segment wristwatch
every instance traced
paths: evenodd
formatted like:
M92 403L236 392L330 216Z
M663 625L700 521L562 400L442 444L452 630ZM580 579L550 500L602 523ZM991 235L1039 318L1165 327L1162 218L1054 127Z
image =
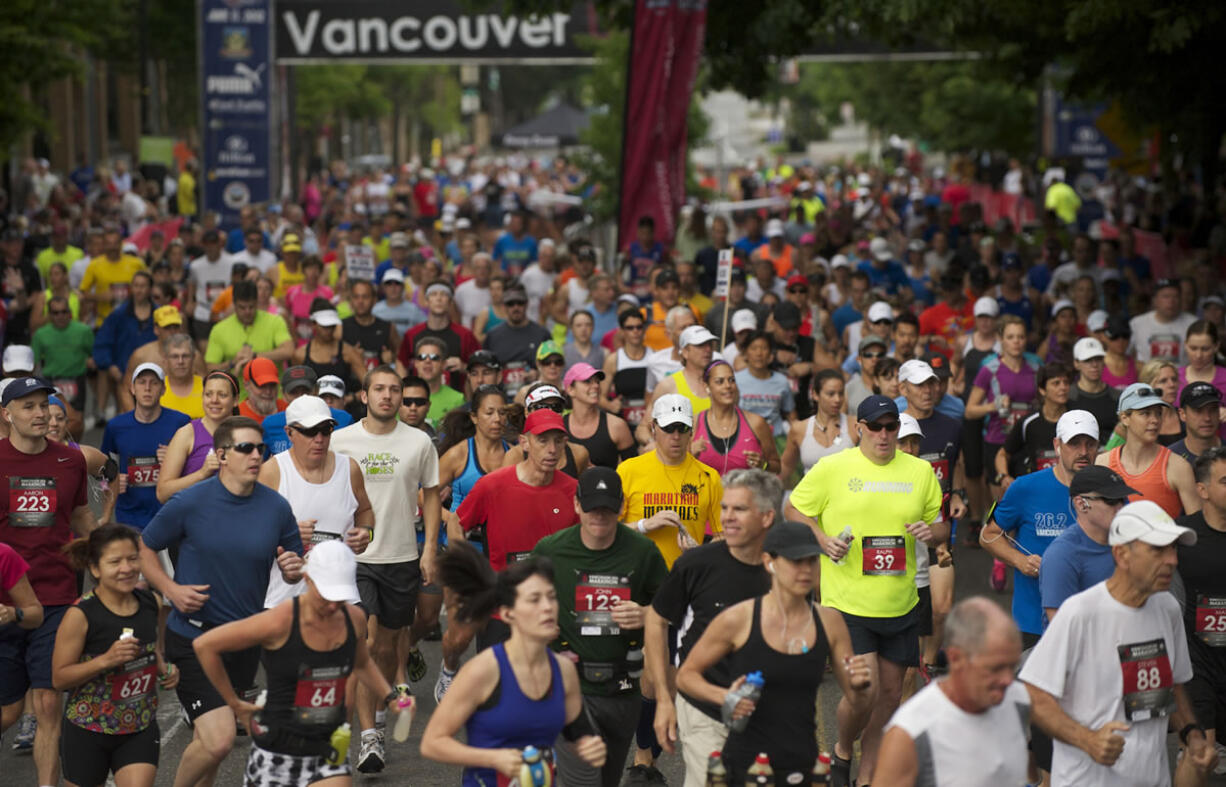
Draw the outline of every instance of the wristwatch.
M958 488L956 489L951 489L950 495L957 495L965 502L968 500L966 488Z
M1200 731L1204 736L1205 729L1202 725L1196 722L1193 722L1186 725L1179 731L1178 736L1181 743L1187 746L1187 738L1190 733L1195 730Z
M393 688L388 695L383 698L382 704L386 706L399 699L401 695L399 690L397 688Z
M24 610L22 607L14 606L15 624L19 625L23 622L24 618Z

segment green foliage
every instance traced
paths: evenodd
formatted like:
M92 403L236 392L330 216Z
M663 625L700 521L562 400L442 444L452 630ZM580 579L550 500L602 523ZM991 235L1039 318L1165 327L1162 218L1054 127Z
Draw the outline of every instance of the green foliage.
M313 131L330 121L336 120L343 116L358 119L371 119L385 116L392 107L378 84L370 76L368 67L363 65L328 65L299 68L296 72L296 125L300 130Z

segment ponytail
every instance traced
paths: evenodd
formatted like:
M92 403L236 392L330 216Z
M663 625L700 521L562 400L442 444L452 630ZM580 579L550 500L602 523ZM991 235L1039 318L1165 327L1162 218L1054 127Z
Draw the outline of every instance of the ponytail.
M60 549L68 559L75 571L83 572L99 564L103 554L108 546L115 541L127 540L139 549L139 535L137 531L125 525L111 523L100 526L82 538L75 539Z
M467 543L451 544L439 560L439 573L442 585L453 592L456 602L456 619L463 623L482 622L487 619L500 607L514 605L519 585L532 576L539 576L552 584L554 579L553 563L546 557L534 556L509 564L505 570L495 573L484 555Z

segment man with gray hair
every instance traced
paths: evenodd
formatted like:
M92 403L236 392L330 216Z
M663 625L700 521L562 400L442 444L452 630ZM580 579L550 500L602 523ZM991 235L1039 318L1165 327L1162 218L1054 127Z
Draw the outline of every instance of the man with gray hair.
M650 393L656 384L682 368L683 364L680 345L681 334L688 327L697 323L693 313L688 306L674 306L667 312L665 318L665 326L671 346L661 350L650 352L647 357L647 389Z
M644 683L644 714L640 721L638 740L639 749L632 772L641 769L640 777L652 775L648 747L655 744L673 753L680 737L686 769L685 787L699 787L705 783L707 757L712 751L721 750L728 731L721 719L719 708L678 693L675 707L666 690L654 693L658 701L650 701L648 687L665 687L713 619L723 609L768 592L771 578L762 564L763 545L768 529L781 518L782 486L777 477L760 469L739 469L726 474L720 508L724 538L689 550L680 556L652 601L645 628L647 679ZM708 680L726 688L735 677L726 658L705 674ZM669 628L676 638L676 655L670 664Z
M1013 679L1021 656L1021 635L1008 614L994 602L980 595L956 603L945 622L944 648L949 662L948 675L928 685L900 707L887 725L877 761L873 784L894 787L935 784L959 787L985 787L1026 783L1028 758L1026 739L1031 702L1025 686Z

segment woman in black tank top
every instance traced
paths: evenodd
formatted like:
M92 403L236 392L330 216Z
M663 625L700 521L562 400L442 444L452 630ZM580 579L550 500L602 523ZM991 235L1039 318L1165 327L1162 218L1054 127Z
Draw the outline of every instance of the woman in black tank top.
M566 392L571 398L572 412L564 416L564 423L571 440L586 447L592 464L616 469L620 460L635 455L636 443L630 428L623 419L608 412L599 406L600 388L605 374L586 364L577 364L566 373ZM584 429L593 428L592 432L583 438L575 434L575 427Z
M262 613L212 629L194 640L199 663L216 690L252 732L253 744L246 771L247 784L282 783L288 773L297 785L350 774L347 758L342 754L339 764L330 762L332 733L346 721L345 685L351 672L393 713L399 710L400 691L393 690L368 654L364 614L357 608L356 558L344 543L330 540L313 546L304 567L304 593ZM268 686L263 708L238 698L230 684L222 658L223 654L259 646Z
M316 374L317 379L327 375L334 375L345 381L347 391L355 390L364 374L364 363L357 350L352 351L352 363L345 358L341 336L340 322L333 307L322 299L316 299L311 309L312 337L305 345L296 349L293 356L293 364L309 366Z
M677 688L691 698L722 706L730 689L709 681L709 671L718 666L734 677L732 688L741 687L748 672L761 672L765 682L757 702L742 698L731 713L734 720L749 715L745 729L729 733L723 752L729 785L745 783L746 771L760 752L768 754L778 784L797 784L795 773L807 780L818 756L815 722L817 692L828 657L837 681L855 711L867 711L870 699L870 669L862 656L853 656L850 635L840 612L812 603L820 547L810 527L785 521L767 529L762 555L773 582L767 595L739 603L719 614L709 625L677 674ZM737 546L729 539L729 550L752 556L756 545Z

